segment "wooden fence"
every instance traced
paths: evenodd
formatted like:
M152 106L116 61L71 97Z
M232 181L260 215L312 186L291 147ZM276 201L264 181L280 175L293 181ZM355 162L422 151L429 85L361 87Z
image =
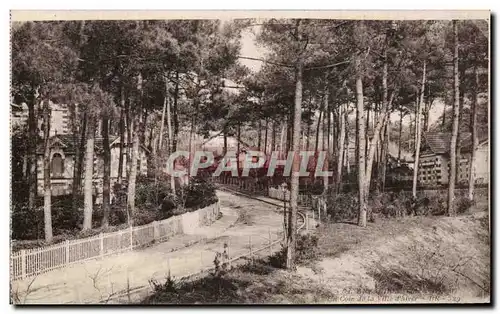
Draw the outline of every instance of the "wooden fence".
M22 279L55 269L65 267L74 263L80 262L91 259L100 258L110 255L134 249L155 242L163 242L178 234L182 234L182 220L184 215L175 216L161 221L155 221L149 224L130 228L110 233L104 233L88 238L67 241L54 245L44 247L22 250L11 254L11 275L12 280ZM204 208L198 210L200 225L209 224L216 220L219 214L220 208L220 203L215 203Z
M245 248L235 251L232 248L230 241L226 241L220 250L215 251L220 253L220 263L228 265L230 267L238 262L245 262L271 255L283 247L284 239L284 231L282 230L274 235L269 228L268 234L256 235L249 235L248 240L248 244ZM141 299L155 292L150 284L148 285L143 285L125 289L103 298L100 303L112 303L123 304L131 301L132 295L137 295L133 299ZM197 270L181 276L172 276L179 282L195 278L201 274L214 270L214 260L215 254L211 254L208 260L201 255L198 261L191 261L200 265ZM298 220L297 232L309 231L311 225L310 218L315 219L306 213L298 212ZM186 265L188 262L185 256L175 258L167 258L168 274L174 274L180 269L169 266L176 264ZM165 283L165 277L161 275L157 278L153 278L159 283ZM84 303L95 303L90 300ZM83 303L79 299L77 303ZM230 182L236 182L234 179Z

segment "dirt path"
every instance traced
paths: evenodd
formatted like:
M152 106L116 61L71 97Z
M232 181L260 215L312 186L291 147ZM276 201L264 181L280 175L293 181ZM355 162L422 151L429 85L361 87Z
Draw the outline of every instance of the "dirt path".
M110 295L130 289L149 286L149 280L153 279L163 282L169 272L174 278L188 275L212 266L217 251L222 253L224 245L228 244L230 257L249 252L250 246L254 248L261 247L269 243L269 235L274 241L282 227L282 217L270 204L221 191L217 191L221 204L222 218L211 225L198 229L197 234L180 236L163 243L157 244L150 247L104 258L100 260L93 260L43 274L35 278L12 283L13 291L17 290L21 303L55 304L68 303L95 303L108 299Z

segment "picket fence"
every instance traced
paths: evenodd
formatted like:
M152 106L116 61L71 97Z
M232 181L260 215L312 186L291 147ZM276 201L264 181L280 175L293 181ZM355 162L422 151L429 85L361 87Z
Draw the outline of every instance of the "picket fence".
M131 250L155 242L157 243L166 241L175 235L182 234L183 232L182 222L183 216L192 213L187 213L182 215L174 216L164 220L156 221L146 225L132 227L118 231L109 233L102 233L92 237L81 239L65 241L61 243L49 246L37 248L20 250L11 254L11 278L14 280L24 279L45 272L59 268L66 267L71 264L97 258L101 258L109 255ZM218 202L204 208L197 210L200 225L204 225L209 224L216 220L220 211L220 205Z

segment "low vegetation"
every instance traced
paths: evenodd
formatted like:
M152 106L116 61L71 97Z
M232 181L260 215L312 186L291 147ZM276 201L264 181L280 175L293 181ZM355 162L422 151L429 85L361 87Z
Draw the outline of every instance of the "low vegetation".
M412 197L410 192L401 191L399 192L373 193L369 198L368 203L369 217L372 222L378 217L388 218L393 217L420 216L440 216L446 214L447 206L447 195L444 193L437 193L430 196L420 195L415 198ZM344 193L338 194L331 192L327 194L327 213L330 221L335 222L352 222L357 218L359 210L358 197L357 192ZM464 214L469 212L474 203L465 196L458 196L455 200L455 205L458 214Z
M138 208L135 212L133 218L134 226L148 224L156 220L161 220L205 207L218 201L213 184L201 178L193 178L187 186L178 190L176 195L170 193L169 184L165 177L153 180L141 176L138 180L138 186L136 196L136 204ZM115 185L115 198L111 208L109 220L110 226L106 228L100 228L103 213L100 205L95 205L93 212L93 229L81 233L81 226L83 219L83 197L79 198L78 209L73 209L73 200L72 195L53 197L52 213L54 236L53 244L66 240L88 237L104 232L110 232L129 227L127 221L125 189ZM13 244L13 250L37 247L45 245L44 238L44 228L43 211L39 210L35 211L28 210L24 203L16 202L13 207L12 216L12 239L17 240ZM39 198L39 205L42 206L43 199Z

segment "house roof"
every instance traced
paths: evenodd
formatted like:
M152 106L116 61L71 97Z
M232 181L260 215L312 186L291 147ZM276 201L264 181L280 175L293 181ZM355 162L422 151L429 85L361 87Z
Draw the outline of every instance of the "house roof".
M422 149L422 152L431 152L435 154L448 154L450 150L451 144L451 132L425 132L424 135L424 141ZM471 150L472 146L472 138L471 133L460 133L460 144L462 152L467 152ZM487 135L480 137L478 142L482 142L488 139Z

